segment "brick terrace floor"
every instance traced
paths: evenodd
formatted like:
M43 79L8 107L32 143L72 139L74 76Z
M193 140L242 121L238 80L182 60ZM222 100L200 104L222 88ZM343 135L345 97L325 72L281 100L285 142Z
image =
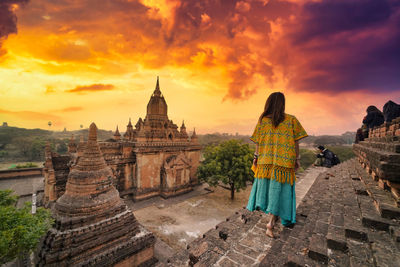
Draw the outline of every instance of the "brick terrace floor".
M276 228L278 239L271 239L265 235L268 216L261 212L252 212L242 209L191 243L188 248L177 253L166 262L159 262L157 266L400 266L400 209L396 207L388 192L378 188L376 184L359 165L354 159L334 167L320 174L298 207L297 212L297 222L293 228L280 227Z

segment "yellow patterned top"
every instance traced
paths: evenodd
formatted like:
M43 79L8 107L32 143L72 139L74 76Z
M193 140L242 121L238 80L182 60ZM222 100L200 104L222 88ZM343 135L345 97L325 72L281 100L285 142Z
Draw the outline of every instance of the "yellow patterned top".
M260 123L259 121L250 139L254 142L258 144L258 151L259 155L257 165L269 165L280 166L286 168L294 168L296 159L295 142L296 141L308 136L305 130L295 116L287 114L285 114L285 119L276 128L273 126L271 118L264 117Z

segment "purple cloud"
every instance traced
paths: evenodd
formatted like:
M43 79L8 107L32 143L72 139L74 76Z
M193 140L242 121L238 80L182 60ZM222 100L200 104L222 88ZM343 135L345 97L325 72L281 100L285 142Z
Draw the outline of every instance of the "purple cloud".
M288 56L277 59L290 68L290 86L296 90L311 91L343 92L357 90L363 90L375 92L392 92L400 90L400 1L376 0L326 0L319 2L313 2L304 5L296 20L286 25L286 40L289 44ZM297 61L303 62L299 65Z

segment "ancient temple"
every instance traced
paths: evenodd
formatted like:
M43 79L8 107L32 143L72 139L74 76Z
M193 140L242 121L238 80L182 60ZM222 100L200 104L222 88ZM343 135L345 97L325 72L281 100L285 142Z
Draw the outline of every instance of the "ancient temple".
M96 124L91 124L88 140L80 156L75 163L71 165L64 193L55 203L52 211L55 218L55 226L49 230L39 254L38 266L126 266L151 265L156 261L154 257L154 250L155 236L139 225L134 216L121 199L117 190L113 185L111 168L106 164L97 141L97 131Z
M122 197L130 197L136 201L160 195L165 198L188 192L197 184L196 171L199 164L201 146L198 143L195 131L190 137L183 122L180 128L168 118L168 106L160 88L159 78L148 103L145 119L139 118L134 127L130 118L125 132L121 134L117 126L113 139L98 143L107 165L112 169L112 181ZM81 140L77 145L73 137L70 141L67 155L58 155L50 150L46 150L46 161L44 170L45 178L45 203L51 203L57 200L65 191L66 179L71 168L82 155L86 144L81 136Z

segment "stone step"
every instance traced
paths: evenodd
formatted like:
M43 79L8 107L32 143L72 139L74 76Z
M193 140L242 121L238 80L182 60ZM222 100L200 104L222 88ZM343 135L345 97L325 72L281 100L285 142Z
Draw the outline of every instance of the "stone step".
M359 176L365 187L365 189L368 194L372 199L376 208L380 214L383 218L392 219L400 219L400 209L397 205L397 201L393 198L391 193L379 187L375 181L362 169L358 168Z
M357 154L364 157L366 156L365 154L376 164L382 161L384 162L395 163L395 164L399 162L400 160L400 154L398 153L386 151L378 149L371 147L365 146L358 144L354 144L353 148Z
M383 137L372 137L368 138L361 142L359 143L364 145L369 143L370 142L378 142L389 143L398 142L400 139L400 137L398 136L387 136Z
M385 142L373 141L369 141L371 142L367 142L363 143L365 146L374 148L375 149L392 152L395 153L400 153L400 142Z
M400 209L400 184L398 183L393 183L389 181L386 181L386 183L390 189L390 192L393 198L397 208L398 206Z
M292 267L296 267L315 266L324 266L325 264L319 262L305 256L306 254L307 256L307 251L305 251L301 253L292 253L287 256L287 260L284 266Z
M330 249L338 250L346 253L348 251L347 240L344 227L341 227L333 225L329 225L328 230L328 232L326 236L327 243L327 247Z
M389 233L381 231L372 231L372 230L368 232L368 236L370 244L372 255L376 263L376 266L400 266L400 251L398 245L392 238Z
M371 250L369 249L369 245L368 243L353 241L355 240L349 240L348 244L349 252L348 251L350 266L353 267L358 267L362 266L369 267L375 267L374 260Z
M310 242L308 254L309 258L327 265L329 259L326 239L323 235L317 234L313 234L310 239Z
M315 232L322 234L327 232L327 223L329 219L329 214L327 214L327 207L321 204L321 197L319 192L324 185L314 184L308 192L298 207L296 217L297 222L292 229L284 227L280 234L279 238L273 241L272 245L260 265L261 266L321 266L322 263L315 261L307 256L309 252L310 239ZM327 184L327 180L324 179L324 175L319 175L316 179L316 181L322 181Z
M368 195L367 189L364 183L362 182L360 177L358 176L360 175L351 175L352 183L354 189L356 194L361 195Z
M389 227L389 231L390 235L392 238L397 244L400 249L400 226L393 225Z
M259 266L261 267L274 266L283 266L287 261L286 256L287 255L282 253L282 248L286 243L278 238L279 239L274 240L274 241L271 246L263 260L261 262Z
M382 218L380 214L375 210L377 209L371 208L374 206L374 202L367 196L364 196L360 195L358 196L357 196L359 201L361 212L361 218L363 226L369 227L378 230L382 230L388 232L390 227L393 223L390 219Z
M328 266L336 267L349 266L350 266L350 260L348 254L340 251L334 251L334 254L332 250L328 251L329 259ZM310 265L308 266L312 266L314 265Z

